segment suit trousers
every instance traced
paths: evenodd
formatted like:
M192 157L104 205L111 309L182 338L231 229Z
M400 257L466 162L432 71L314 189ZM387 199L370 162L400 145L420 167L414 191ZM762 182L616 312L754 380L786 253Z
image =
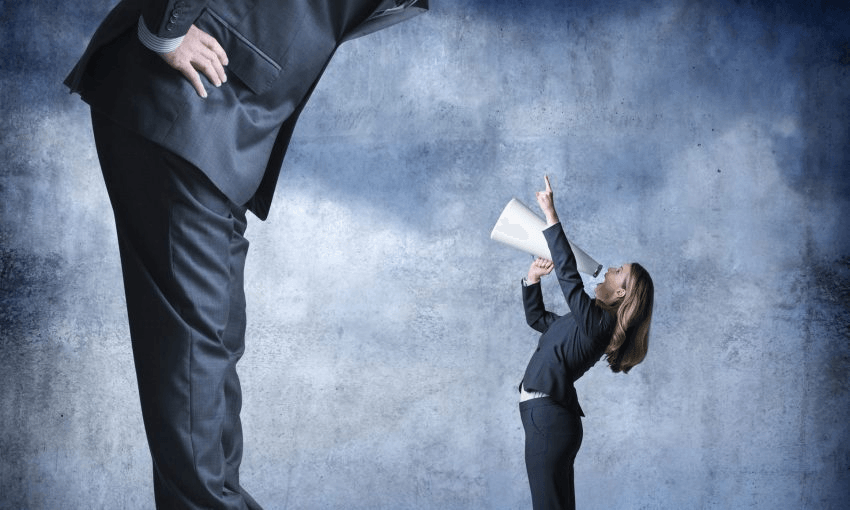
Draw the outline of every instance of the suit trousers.
M242 455L241 390L236 365L244 351L246 318L243 279L247 251L245 207L229 201L199 169L167 150L122 127L97 112L92 112L92 123L98 156L115 217L136 375L144 424L153 464L154 491L157 508L176 509L257 509L261 507L240 487L239 470Z
M525 434L525 459L534 510L558 510L575 509L574 472L573 467L575 458L583 439L583 429L580 416L569 410L550 397L542 397L520 402L520 412Z

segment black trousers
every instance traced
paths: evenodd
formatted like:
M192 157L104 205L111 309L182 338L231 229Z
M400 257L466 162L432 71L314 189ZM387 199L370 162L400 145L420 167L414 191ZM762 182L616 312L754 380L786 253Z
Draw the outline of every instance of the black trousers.
M246 226L245 207L230 202L197 168L170 152L125 129L96 112L91 113L97 151L116 222L133 353L144 424L153 463L154 489L157 509L260 509L259 505L239 486L239 468L242 456L241 391L235 365L244 352L245 312L243 278L248 242L244 236Z
M575 458L581 444L583 433L581 418L549 397L543 397L520 402L520 412L525 434L525 459L534 510L554 510L575 509L574 472L573 467Z

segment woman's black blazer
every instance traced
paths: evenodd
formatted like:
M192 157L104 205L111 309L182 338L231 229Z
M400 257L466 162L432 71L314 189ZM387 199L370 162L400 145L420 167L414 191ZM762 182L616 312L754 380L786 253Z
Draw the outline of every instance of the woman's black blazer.
M540 283L523 286L523 299L527 323L542 334L537 347L528 364L522 382L527 390L546 393L561 404L581 416L585 416L579 404L573 383L601 358L610 340L616 321L614 316L598 307L585 291L576 265L576 261L560 223L549 227L543 232L549 246L555 267L555 272L571 313L561 316L545 310Z

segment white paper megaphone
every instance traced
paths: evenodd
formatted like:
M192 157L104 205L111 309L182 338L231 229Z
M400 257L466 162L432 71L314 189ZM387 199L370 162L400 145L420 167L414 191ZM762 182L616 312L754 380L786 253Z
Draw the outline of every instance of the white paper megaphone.
M552 256L542 231L547 228L546 222L514 197L507 205L502 212L490 235L491 239L539 257L551 260ZM597 277L603 266L574 244L568 240L577 262L578 271Z

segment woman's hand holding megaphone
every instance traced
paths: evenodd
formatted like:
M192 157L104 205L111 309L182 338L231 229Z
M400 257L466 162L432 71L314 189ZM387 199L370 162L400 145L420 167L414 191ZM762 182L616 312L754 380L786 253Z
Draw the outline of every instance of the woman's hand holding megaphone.
M536 198L539 205L546 218L548 227L559 222L559 219L555 210L552 190L548 176L544 176L546 187L546 191L538 191L536 194Z
M533 261L528 271L526 282L529 286L539 282L542 276L549 274L554 268L554 263L550 260L538 257L535 261Z

